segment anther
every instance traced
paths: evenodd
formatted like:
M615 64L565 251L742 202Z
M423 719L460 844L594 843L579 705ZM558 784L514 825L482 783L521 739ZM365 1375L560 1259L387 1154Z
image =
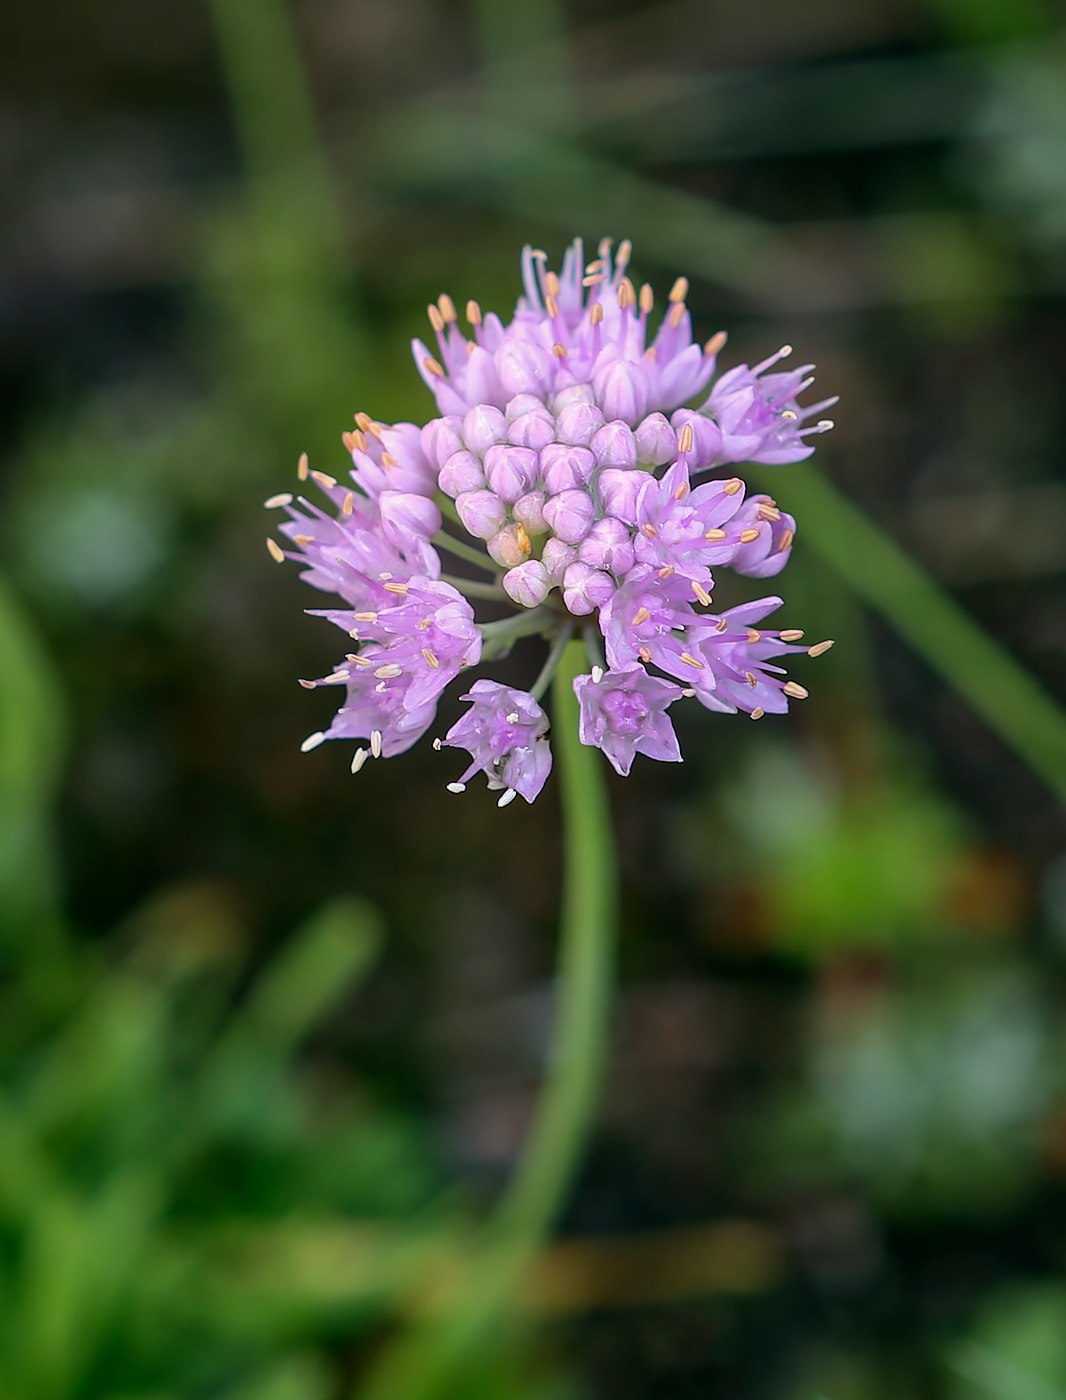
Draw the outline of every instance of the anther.
M431 649L427 648L421 648L421 654L429 666L433 669L439 669L440 664L438 659Z
M697 669L705 669L705 663L687 651L681 653L679 659L687 665Z
M735 495L743 489L744 483L738 478L734 477L723 483L722 488L724 493L731 496Z
M785 358L789 356L793 353L793 347L789 344L784 344L777 353L778 358Z
M776 506L769 502L761 502L758 509L758 513L761 519L775 522L781 520L781 512Z
M531 255L532 257L542 262L546 262L548 255L543 249L531 249Z
M321 489L327 490L335 488L337 484L336 479L326 473L319 471L312 471L310 474L311 477Z
M303 740L300 746L300 751L306 753L319 746L325 739L325 734L321 731L316 731Z
M747 632L747 641L749 645L754 645L762 640L762 635L756 628L749 628Z
M361 430L357 430L350 435L355 449L365 453L367 449L367 443L365 434Z
M685 313L686 308L683 300L673 302L667 315L667 323L673 330L678 328Z
M317 687L317 682L315 681L299 678L298 683L302 688L309 689L313 689Z
M712 528L706 532L704 538L709 542L717 542L727 538L727 532L720 528Z
M291 493L284 492L273 496L264 502L264 507L269 509L281 507L289 505L293 499Z
M756 689L758 684L758 679L754 673L749 671L745 673L745 677L749 685L752 689Z
M406 596L408 592L408 587L407 583L398 581L391 581L384 584L385 591L401 596Z
M597 259L587 264L585 268L585 273L590 274L602 271L603 267L602 259Z
M482 325L482 312L478 302L472 299L467 301L466 310L466 318L469 324L476 327Z
M303 546L314 543L314 536L305 534L298 534L293 537L296 544Z
M402 673L402 669L397 663L387 663L377 667L374 671L375 678L382 680L393 679L398 678Z
M786 409L780 413L779 417L784 420L791 421L797 421L799 416L794 410Z
M625 268L629 263L632 253L632 243L630 239L625 239L620 243L616 257L616 265L620 268Z
M380 730L374 729L370 736L370 749L372 756L376 759L381 757L383 746L383 736Z
M682 481L677 488L674 495L675 500L680 501L684 499L689 494L691 489L690 484L686 481Z
M437 306L431 303L427 308L427 313L432 326L435 332L439 333L443 331L444 327L444 320Z
M692 588L694 595L700 604L707 607L711 602L711 596L700 582L692 580Z
M678 449L679 453L686 454L692 450L694 443L694 433L691 424L687 423L683 425L678 437Z
M434 751L439 752L443 749L442 741L439 737L435 737L432 741L432 747Z
M345 497L342 504L342 514L346 516L352 516L354 509L354 501L355 497L353 492L348 492Z
M690 699L695 697L697 693L695 689L691 688L686 688L681 691L682 698Z
M723 617L715 624L715 631L720 634L726 632L729 626L728 619Z
M790 547L794 538L794 531L787 529L782 534L778 547L778 552L786 552Z
M648 620L650 616L650 612L647 607L641 606L633 617L631 625L637 627L641 625Z
M357 774L364 765L370 756L368 749L360 747L355 752L352 759L350 768L351 774Z
M472 357L475 351L478 348L474 341L466 341L466 352L468 359Z
M559 314L559 309L556 297L549 292L545 297L545 304L548 314L551 319L556 319Z
M516 710L506 715L506 722L513 725L519 723L520 717L519 713Z
M350 452L354 452L356 448L355 437L353 433L345 431L341 434L343 446Z
M706 342L704 349L705 355L710 356L717 355L727 342L728 336L726 331L719 331Z
M834 420L824 419L826 420L819 420L815 426L817 433L823 433L834 428L835 424Z
M760 538L760 532L757 528L751 527L741 531L739 537L740 542L744 544L752 543Z
M353 614L353 620L360 622L368 622L372 623L377 621L378 614L373 611L359 612Z
M590 313L590 326L597 326L602 320L604 315L602 303L596 302L592 307Z
M309 461L307 453L305 452L300 454L298 461L297 472L298 479L302 481L307 479L309 472Z
M440 313L445 323L450 323L457 320L456 308L452 299L448 294L444 293L438 299L438 305Z
M765 715L765 710L760 706L752 710L749 717L753 720L761 719Z
M582 280L582 285L586 287L598 285L607 280L606 275L600 272L584 276Z
M644 283L641 288L639 298L640 309L646 315L650 314L654 306L654 293L650 284Z
M465 792L467 786L463 783L457 782L451 782L446 785L446 790L451 793L456 794Z
M368 668L373 664L370 659L357 654L352 654L347 657L349 662L359 668L363 669Z
M654 527L649 523L641 527L643 532L649 540L657 537L657 532Z
M268 551L273 559L278 563L284 562L285 556L282 550L275 540L268 537L266 543Z
M500 809L507 806L517 797L517 790L513 788L507 788L498 800L497 805Z
M632 283L628 277L623 277L617 289L617 300L620 310L626 310L636 303L636 294Z
M823 654L827 651L834 645L834 641L830 639L822 642L813 646L808 649L808 655L812 657L817 657Z
M426 357L423 361L423 365L427 372L438 377L444 377L445 371L436 359L432 357Z
M804 634L803 630L799 629L790 629L779 632L780 639L789 643L797 641L803 638Z
M643 646L638 649L638 655L641 661L647 664L651 663L653 659L652 651L646 646Z
M591 672L591 676L593 683L598 685L602 681L604 674L603 668L597 665L594 665Z
M555 356L561 359L567 357L567 348L558 342L553 344L552 350Z
M685 276L680 276L676 280L672 287L668 298L671 303L682 303L687 296L689 288L689 281Z
M784 693L795 699L807 699L810 693L801 685L794 681L788 681L782 688Z
M658 577L663 580L670 578L676 572L676 568L671 564L666 564L658 572Z
M555 298L559 297L560 291L560 282L557 274L553 271L548 270L545 275L545 284L548 294Z

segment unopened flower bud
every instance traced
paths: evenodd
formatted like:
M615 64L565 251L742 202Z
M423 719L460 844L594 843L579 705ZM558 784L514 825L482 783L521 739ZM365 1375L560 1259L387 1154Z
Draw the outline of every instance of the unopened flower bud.
M421 430L421 443L423 451L432 464L440 470L451 455L463 448L461 433L463 419L456 415L449 415L431 420Z
M579 446L587 447L595 433L603 426L604 418L600 409L593 404L579 400L564 407L558 412L556 420L556 437L559 442Z
M541 491L534 491L528 493L515 502L512 508L512 513L516 521L524 526L528 534L532 536L543 534L549 528L542 512L546 500L545 493Z
M578 556L581 561L595 568L604 570L617 576L625 574L636 563L630 529L617 519L609 517L595 522L579 547Z
M506 422L500 410L485 404L479 404L470 410L463 419L462 432L463 443L471 451L481 456L492 444L506 440Z
M563 581L563 601L568 610L575 615L587 615L608 602L615 590L614 582L608 575L581 562L575 562L567 568Z
M622 421L613 421L608 423L595 434L590 445L597 461L601 466L626 469L635 467L637 462L637 451L635 437L630 427Z
M494 536L504 525L507 514L505 505L499 497L489 490L476 490L464 493L455 499L456 508L465 529L473 536L480 539L487 540Z
M487 449L484 458L485 472L490 488L506 503L511 504L535 486L538 470L538 455L531 448L495 445Z
M543 448L540 454L540 473L548 495L556 495L563 491L586 485L596 464L594 454L586 448L555 442Z
M607 421L620 420L635 426L647 411L649 395L647 378L640 366L621 359L614 359L603 366L594 376L593 385L597 401Z
M520 606L531 608L537 606L545 600L552 585L548 572L539 560L530 559L508 571L502 578L502 584L505 591L512 600Z
M693 445L686 455L686 459L691 469L695 470L710 465L716 461L722 448L722 434L718 425L707 416L694 410L680 409L671 416L671 423L678 435L686 425L691 429L693 437Z
M447 495L454 498L463 493L479 489L485 485L485 478L480 459L466 449L460 449L452 454L445 462L440 471L438 481L440 489Z
M544 509L544 516L549 526L557 537L571 544L578 544L588 532L595 514L595 505L588 492L581 490L567 490L547 500Z
M501 566L508 568L516 566L528 560L531 552L531 545L528 533L521 524L512 524L504 527L488 541L487 548L490 555Z
M572 546L553 536L546 541L542 553L542 561L552 585L560 585L567 568L577 560L577 550Z
M587 384L574 384L566 387L555 394L551 402L552 412L558 416L565 408L577 403L594 404L594 396L591 386Z
M677 435L662 413L655 412L645 417L638 426L635 435L638 461L655 466L663 465L675 460L677 456Z
M554 372L554 357L550 352L529 341L507 340L496 353L496 366L505 391L510 396L529 393L543 399L547 398Z
M543 400L534 394L522 393L509 399L504 410L506 420L509 425L528 412L545 412Z
M513 444L538 451L552 441L555 436L555 422L542 408L538 411L526 413L515 419L508 428L508 441Z
M597 484L603 508L606 513L629 525L636 525L638 520L637 504L641 494L649 484L654 487L655 479L647 472L640 470L626 470L610 468L601 472Z

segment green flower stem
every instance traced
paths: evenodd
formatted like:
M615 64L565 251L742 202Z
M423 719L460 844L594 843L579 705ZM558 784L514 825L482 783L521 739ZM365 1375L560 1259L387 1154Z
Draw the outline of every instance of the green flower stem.
M782 468L747 469L749 474L800 520L801 536L861 598L876 608L1061 799L1066 800L1066 713L1016 660L969 616L932 578L816 469L804 463Z
M460 541L455 539L443 531L439 531L432 538L432 543L439 548L447 551L456 557L461 558L489 572L499 573L500 569L487 554Z
M605 1063L617 913L617 865L602 761L595 749L582 745L578 736L578 708L571 683L585 668L585 647L570 641L562 655L553 683L553 739L560 785L565 860L555 1021L546 1080L525 1149L509 1188L489 1223L452 1304L410 1329L385 1353L360 1390L361 1400L448 1400L462 1393L462 1374L496 1339L529 1264L565 1200L588 1137Z

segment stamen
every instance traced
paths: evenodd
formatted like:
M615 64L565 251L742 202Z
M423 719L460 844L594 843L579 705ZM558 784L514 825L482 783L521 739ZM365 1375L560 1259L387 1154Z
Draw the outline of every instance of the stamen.
M387 663L378 667L374 671L375 678L383 680L398 678L402 673L402 667L395 663Z
M779 635L781 640L791 643L802 639L804 635L803 629L788 629L780 632Z
M371 659L355 654L351 654L346 658L349 662L359 668L369 668L373 663Z
M481 326L483 318L481 309L477 301L472 299L467 301L466 310L466 318L469 324L476 327Z
M602 271L603 267L602 259L597 259L587 264L585 268L585 274L591 274L597 272Z
M430 648L421 648L421 654L428 664L433 669L439 669L440 664L438 659Z
M784 693L795 699L807 699L810 693L801 685L794 681L788 681L782 688Z
M445 371L434 357L426 357L422 363L427 372L438 377L445 377Z
M704 347L704 353L708 356L717 355L727 342L728 336L726 331L719 331L708 340Z
M697 693L695 689L691 688L682 689L682 698L690 699L695 697Z
M632 283L628 277L624 277L619 284L617 291L617 301L620 310L624 311L636 304L636 294Z
M561 290L558 276L554 271L548 270L545 275L545 284L548 294L555 298L559 296Z
M394 467L398 465L397 460L393 455L386 451L381 453L380 462L381 465L388 468Z
M348 492L345 497L342 504L342 514L346 516L352 516L354 509L354 501L355 497L353 492Z
M729 624L728 619L722 617L715 626L715 631L720 634L725 632L728 630Z
M498 800L497 805L500 809L507 806L517 797L517 790L513 788L507 788Z
M834 640L830 639L822 642L813 646L808 649L808 655L812 657L817 657L823 654L831 648L834 644Z
M444 293L438 299L439 310L444 322L447 323L455 322L457 318L456 308L452 299L448 294Z
M751 527L740 532L739 539L741 543L746 544L752 543L760 538L760 532L757 528Z
M559 310L558 303L555 296L548 292L545 297L545 304L548 314L551 319L556 319L559 314Z
M688 482L682 481L675 492L674 496L675 500L680 501L684 499L690 492L691 488Z
M682 454L686 454L692 450L694 443L694 433L690 422L683 425L678 437L678 451Z
M743 489L744 484L741 479L735 477L728 480L721 486L724 493L731 496L735 495Z
M408 583L396 581L392 581L384 584L385 591L401 596L406 596L408 592Z
M433 329L436 333L441 333L444 328L444 320L437 306L431 303L427 308L427 313Z
M520 717L519 712L515 711L508 714L506 718L507 723L511 724L515 724L519 723Z
M652 651L646 646L643 646L638 649L638 655L641 661L647 664L651 663L653 659Z
M378 616L377 612L371 611L353 613L353 620L360 622L376 622Z
M367 444L365 435L362 430L357 430L350 435L355 447L360 451L365 453L367 449Z
M431 617L428 616L421 619L418 624L418 630L421 631L428 629L432 621Z
M760 706L752 710L749 717L753 720L761 719L765 715L765 710Z
M794 410L786 409L780 413L779 417L784 420L797 421L799 416Z
M672 303L683 303L688 294L689 286L689 281L685 276L680 276L675 281L669 294L669 301Z
M753 673L749 671L745 673L745 677L749 685L752 689L756 689L758 684L758 677Z
M369 751L361 746L355 752L352 759L350 768L351 774L357 774L362 768L370 756Z
M264 502L264 507L270 509L286 506L291 503L293 498L291 493L284 492L273 496Z
M631 625L635 627L639 626L648 620L651 615L649 609L645 606L641 606L633 617Z
M558 342L553 344L552 350L555 356L561 359L567 357L567 348Z
M589 274L582 279L582 285L587 287L601 284L607 280L606 275L602 273Z
M717 542L727 538L727 533L724 529L718 528L712 528L706 532L704 538L709 542Z
M383 736L380 730L374 729L370 736L370 748L372 756L376 759L381 757L383 746Z
M311 477L321 489L327 490L335 488L337 484L336 479L326 473L319 471L312 471L310 474Z
M354 452L356 448L355 435L349 432L345 431L341 434L343 446L350 452Z
M658 577L663 580L670 578L676 572L676 568L671 564L663 566L658 572Z
M604 313L602 303L596 302L592 307L590 313L590 326L597 326L603 319Z
M632 243L629 239L625 239L620 244L616 256L616 266L621 269L625 268L629 263L632 253Z
M747 641L749 645L754 645L762 640L762 634L757 629L749 628L747 632Z
M302 481L307 479L309 472L309 461L307 453L305 452L300 454L298 461L297 472L298 479Z
M642 285L639 296L639 302L641 311L646 315L650 314L654 306L654 291L650 284L646 283Z
M678 329L686 309L684 301L675 301L670 308L666 318L669 326L673 329Z
M758 512L761 519L774 522L781 520L781 511L773 504L769 502L760 502Z
M711 596L700 582L692 580L692 588L694 595L701 605L706 606L711 603Z
M266 543L268 551L275 562L280 563L284 562L285 556L282 550L275 540L268 537Z
M300 750L303 754L309 752L320 745L325 739L325 734L321 731L316 731L303 740L300 746Z
M292 538L294 538L294 542L301 546L305 546L314 543L314 536L305 534L298 534Z
M782 534L778 548L778 552L786 552L790 547L794 538L794 531L787 529Z
M679 659L687 665L697 669L705 669L705 663L687 651L681 653Z
M463 783L457 782L451 782L446 785L446 790L451 793L456 794L465 792L467 786Z
M656 538L657 533L654 527L649 523L641 527L643 532L647 538L652 539Z
M317 682L315 681L299 678L298 683L302 688L309 689L317 688Z
M536 259L546 263L548 255L544 250L538 249L531 249L531 256Z
M592 680L594 684L600 684L605 673L601 667L597 665L592 666L591 674Z

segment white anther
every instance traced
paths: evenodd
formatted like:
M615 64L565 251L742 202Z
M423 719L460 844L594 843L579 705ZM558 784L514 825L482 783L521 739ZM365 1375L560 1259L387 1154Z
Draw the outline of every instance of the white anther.
M519 713L516 711L506 715L506 722L513 725L519 723L520 717Z
M360 747L354 753L351 763L351 770L352 774L358 773L364 765L370 756L368 749Z
M383 744L382 741L382 734L380 730L373 730L370 736L370 749L373 757L376 759L381 757Z
M437 737L432 740L432 747L435 751L440 752L442 748L442 743L441 738Z
M513 788L508 788L498 800L497 805L500 808L506 807L518 796L517 791Z
M459 782L451 782L446 785L446 789L451 793L458 794L466 791L466 784Z
M323 731L318 731L308 736L300 745L300 751L306 753L319 746L325 739L325 735Z
M604 674L603 668L597 665L592 667L591 675L593 683L598 685L602 681Z
M291 503L293 498L290 492L282 492L271 497L264 502L264 507L269 509L286 506Z

